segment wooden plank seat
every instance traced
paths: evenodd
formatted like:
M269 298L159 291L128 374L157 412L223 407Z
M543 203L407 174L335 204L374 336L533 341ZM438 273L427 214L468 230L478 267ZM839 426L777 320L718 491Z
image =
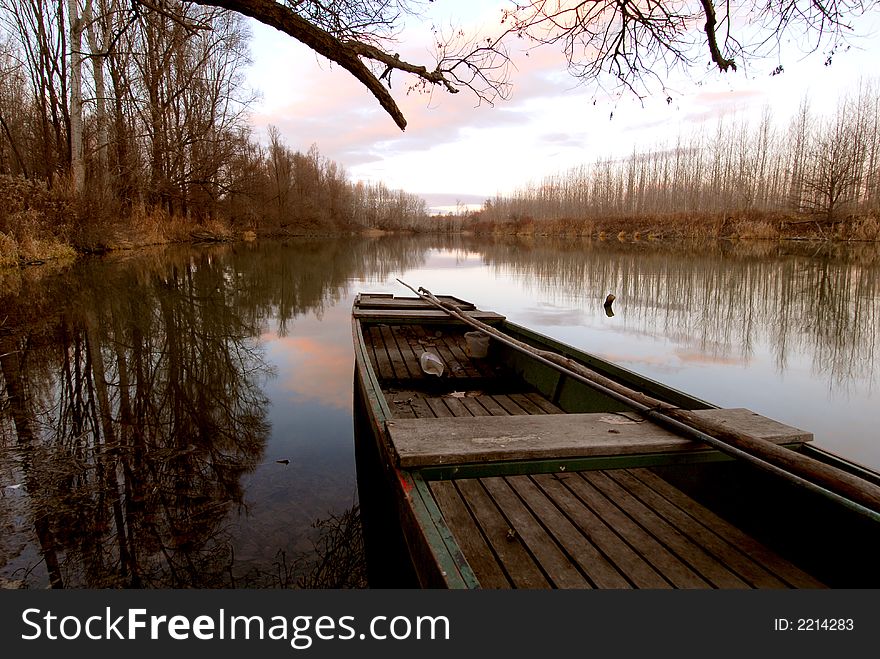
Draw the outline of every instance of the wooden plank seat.
M522 414L496 417L482 416L454 416L451 410L446 414L437 414L435 408L435 418L394 418L386 424L400 468L415 468L441 465L520 460L531 460L686 451L709 449L707 445L684 438L630 413L534 414L523 410ZM812 441L812 434L764 417L744 408L697 410L698 415L721 423L731 430L743 432L781 445Z
M360 320L380 322L395 322L442 324L457 324L461 322L451 317L443 310L431 308L427 309L418 308L414 309L384 308L358 308L353 311L353 317ZM505 316L492 312L474 311L467 314L472 317L485 323L496 324L505 320Z
M424 299L420 298L393 297L391 294L361 294L358 306L361 309L433 309L432 305ZM471 303L452 296L446 296L442 295L437 298L445 303L451 305L460 310L471 311L475 309L475 305Z

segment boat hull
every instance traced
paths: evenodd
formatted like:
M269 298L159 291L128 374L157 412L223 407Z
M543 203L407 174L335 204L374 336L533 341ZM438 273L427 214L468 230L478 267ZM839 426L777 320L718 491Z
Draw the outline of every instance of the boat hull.
M646 429L621 403L494 341L487 361L468 358L463 336L466 327L443 315L430 313L419 302L381 296L378 310L370 298L358 297L353 315L357 436L373 450L376 476L363 483L359 458L359 487L385 491L377 507L401 538L399 555L408 557L415 585L434 588L567 587L876 587L880 580L873 558L880 544L876 521L707 446ZM513 338L566 356L608 377L681 408L738 423L743 411L725 410L518 326L493 313L483 318ZM810 434L760 418L750 431L764 432L770 440L878 483L878 474L811 446ZM419 350L436 350L451 367L445 378L431 378L415 371Z

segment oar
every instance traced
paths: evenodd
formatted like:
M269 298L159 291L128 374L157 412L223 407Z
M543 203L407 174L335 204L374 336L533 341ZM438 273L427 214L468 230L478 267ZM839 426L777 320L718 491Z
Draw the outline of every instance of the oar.
M438 299L428 290L422 287L417 290L398 278L397 281L426 301L465 323L487 334L496 340L545 364L628 406L652 421L680 435L706 443L729 455L742 459L806 488L833 499L851 509L880 522L880 486L833 466L765 440L739 431L733 431L716 422L627 387L557 353L539 349L518 340Z

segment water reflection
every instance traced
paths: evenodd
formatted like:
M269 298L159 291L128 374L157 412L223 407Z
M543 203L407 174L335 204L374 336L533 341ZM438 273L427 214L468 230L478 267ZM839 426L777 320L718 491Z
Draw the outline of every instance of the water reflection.
M55 587L72 586L205 586L218 582L229 564L228 535L223 523L230 508L242 501L241 477L260 460L267 432L266 399L260 388L269 371L253 338L257 329L228 303L229 283L217 261L207 254L197 258L118 269L94 267L81 274L62 307L48 320L31 314L30 322L2 336L2 371L12 429L6 433L3 475L23 485L28 497L20 503L32 521L50 585ZM28 580L36 575L26 573L16 577Z
M617 330L655 337L674 337L689 345L700 359L749 361L758 346L768 347L778 370L785 370L793 354L810 354L813 374L827 379L831 387L845 388L875 381L875 358L880 312L880 252L872 244L847 248L768 244L713 244L690 250L645 244L619 244L591 241L578 243L541 240L497 243L485 249L484 257L500 278L513 278L535 291L547 307L533 310L528 318L541 325L569 321L548 315L579 313L586 305L599 305L610 290L615 292L614 310L623 317L615 319Z
M314 553L289 557L284 550L279 550L270 568L256 567L239 578L233 577L229 585L233 587L260 588L359 589L369 587L360 505L357 504L339 514L332 514L313 523L312 527L318 531L318 539L314 544Z
M285 558L285 583L315 585L314 566L325 565L321 574L331 574L321 548L339 525L332 521L357 518L350 438L350 332L344 344L288 336L294 322L320 321L346 291L348 279L355 273L382 272L419 263L423 247L316 240L256 247L248 245L200 250L168 250L124 260L92 261L59 276L34 272L34 280L14 281L3 297L0 339L2 374L2 449L0 472L3 495L0 509L6 530L0 545L3 584L63 587L208 587L260 581L269 571L266 552ZM294 474L315 490L315 465L343 454L347 508L335 496L319 524L314 506L305 505L290 529L280 520L267 530L270 511L298 505L287 500ZM336 446L313 461L305 450L297 457L313 469L305 475L278 454L318 439L328 428ZM277 369L285 373L284 387L319 403L276 413L269 402ZM278 419L281 432L301 412L296 429L270 447L270 424ZM328 404L338 410L337 419L311 418L316 432L309 433L304 419ZM256 525L265 529L252 553L244 532ZM274 486L278 494L255 503L244 494L263 494ZM333 387L333 372L345 373L346 388Z
M61 273L40 269L5 274L0 286L0 542L0 586L115 587L361 587L366 582L358 490L375 486L375 477L356 471L352 417L351 300L360 289L405 293L394 279L465 297L557 338L605 355L717 403L749 407L828 437L847 436L839 452L880 467L876 405L872 401L880 307L880 261L876 248L853 248L835 252L795 246L748 249L724 244L690 252L642 244L400 237L377 239L303 239L290 242L179 249L87 261ZM610 291L616 296L612 316L602 306ZM396 583L374 574L373 584Z

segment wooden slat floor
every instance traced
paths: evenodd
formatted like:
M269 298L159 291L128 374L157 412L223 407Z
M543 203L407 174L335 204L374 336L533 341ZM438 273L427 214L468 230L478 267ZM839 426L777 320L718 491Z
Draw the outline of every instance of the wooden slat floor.
M417 325L368 325L365 330L365 342L375 370L381 380L390 386L383 387L387 401L394 417L405 418L468 416L493 416L562 413L562 410L525 384L505 378L505 372L488 360L469 358L462 330L443 328L439 336ZM419 356L427 349L434 350L444 361L447 371L444 375L446 386L455 389L459 383L462 389L454 394L436 392L434 386L438 381L434 376L424 375L419 367ZM490 393L471 387L475 383L479 386L495 383L490 389L503 389L505 393ZM515 392L510 384L520 388Z
M823 585L645 468L429 481L429 487L446 522L483 588L809 588ZM385 395L393 416L400 418L490 416L563 413L561 409L524 384L518 391L489 361L468 358L462 331L446 330L438 336L418 326L371 325L364 334L375 371L387 385ZM434 392L418 366L419 355L427 348L434 348L446 362L453 387L460 379L462 390L451 393ZM493 379L504 381L503 393L469 389L468 378L485 384Z
M465 329L445 327L430 332L420 325L369 324L365 326L364 337L367 350L377 374L381 380L419 380L436 378L422 374L418 360L425 350L432 350L441 357L445 364L444 379L493 378L498 376L497 369L486 359L471 359L467 354L466 342L463 336Z
M642 468L436 481L428 483L445 519L483 588L819 588L822 584L649 471Z

